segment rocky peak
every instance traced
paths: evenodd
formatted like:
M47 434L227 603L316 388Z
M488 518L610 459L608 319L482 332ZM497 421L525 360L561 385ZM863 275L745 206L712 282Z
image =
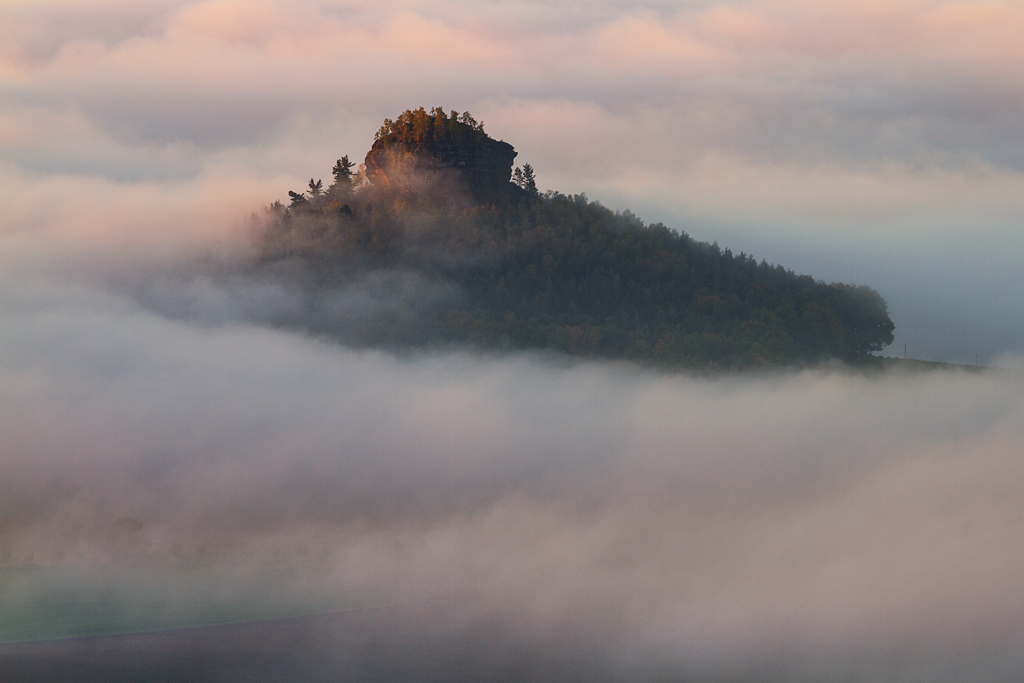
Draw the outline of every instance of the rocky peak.
M441 108L434 108L429 113L423 108L405 112L393 121L388 118L377 134L374 143L365 160L366 172L370 182L379 187L410 191L417 187L416 180L427 174L453 169L478 201L491 202L518 189L510 182L514 160L517 155L512 145L490 138L468 112L460 114L454 111L447 115Z

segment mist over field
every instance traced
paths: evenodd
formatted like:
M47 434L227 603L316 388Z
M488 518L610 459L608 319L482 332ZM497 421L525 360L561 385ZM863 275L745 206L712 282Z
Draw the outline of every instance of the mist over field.
M246 232L195 210L209 228L166 235L165 209L149 207L148 224L128 233L117 232L124 203L108 208L110 230L77 243L74 221L4 238L0 336L0 532L6 640L116 632L358 609L432 610L428 617L382 619L374 632L395 661L440 647L474 671L500 671L525 658L541 673L641 681L666 676L870 680L1010 680L1020 673L1024 505L1021 501L1024 381L1012 371L855 375L840 369L700 377L530 354L492 355L457 350L392 354L350 348L266 321L287 305L287 292L245 277ZM140 282L154 282L167 298L155 303Z
M320 680L359 671L382 679L1016 681L1024 674L1024 460L1022 214L1021 50L1024 9L1011 2L604 2L572 3L354 2L48 0L0 8L0 667L43 665L64 647L102 650L115 665L129 653L188 655L200 645L59 639L332 614L348 615L343 627L312 621L301 669L267 669L251 680ZM873 286L888 300L897 338L885 354L994 365L1000 370L857 374L840 367L700 376L532 353L489 353L449 346L396 353L346 347L318 333L332 325L398 324L463 293L403 271L377 271L329 291L312 291L300 268L255 271L252 213L321 177L342 153L361 160L383 118L420 105L469 110L536 168L540 188L575 193L819 278ZM252 640L276 658L287 642L269 626ZM226 630L208 648L244 665Z

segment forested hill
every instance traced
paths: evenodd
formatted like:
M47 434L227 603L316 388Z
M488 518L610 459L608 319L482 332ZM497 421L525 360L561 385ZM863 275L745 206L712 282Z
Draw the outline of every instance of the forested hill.
M516 154L510 144L490 139L471 115L419 109L384 123L358 174L346 156L337 162L330 187L312 179L307 192L290 192L291 205L273 204L263 231L258 267L269 272L301 272L310 292L357 293L365 287L376 307L359 315L318 315L306 323L316 332L330 334L349 344L394 346L463 343L507 349L552 349L575 355L639 360L684 367L733 367L814 362L831 357L855 360L892 343L894 327L882 297L869 287L824 282L693 238L659 224L646 225L630 212L616 213L582 196L538 191L529 165L511 170Z

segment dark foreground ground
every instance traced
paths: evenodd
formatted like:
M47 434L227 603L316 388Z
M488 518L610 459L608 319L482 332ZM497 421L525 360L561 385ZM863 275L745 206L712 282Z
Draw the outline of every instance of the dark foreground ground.
M568 644L548 643L544 646L516 644L504 624L478 616L470 622L454 623L439 629L436 608L424 607L370 610L138 634L0 644L0 679L3 683L71 681L85 683L231 682L380 681L468 681L593 680L603 678L600 672L582 665L584 654Z

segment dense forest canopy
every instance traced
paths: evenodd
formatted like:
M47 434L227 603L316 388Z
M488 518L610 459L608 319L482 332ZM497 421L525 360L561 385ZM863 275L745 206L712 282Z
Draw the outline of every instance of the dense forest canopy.
M312 179L306 192L290 192L291 206L274 203L262 234L259 269L301 271L311 289L326 291L367 282L371 276L409 283L417 293L413 304L363 318L358 324L321 319L310 327L351 344L397 346L467 342L484 347L552 349L575 355L638 360L683 367L738 367L864 357L892 343L894 327L882 297L869 287L824 282L690 237L659 224L647 225L630 212L614 212L582 195L537 192L532 166L511 169L516 153L510 144L491 139L469 114L419 108L384 123L358 174L346 155L337 161L329 188Z

